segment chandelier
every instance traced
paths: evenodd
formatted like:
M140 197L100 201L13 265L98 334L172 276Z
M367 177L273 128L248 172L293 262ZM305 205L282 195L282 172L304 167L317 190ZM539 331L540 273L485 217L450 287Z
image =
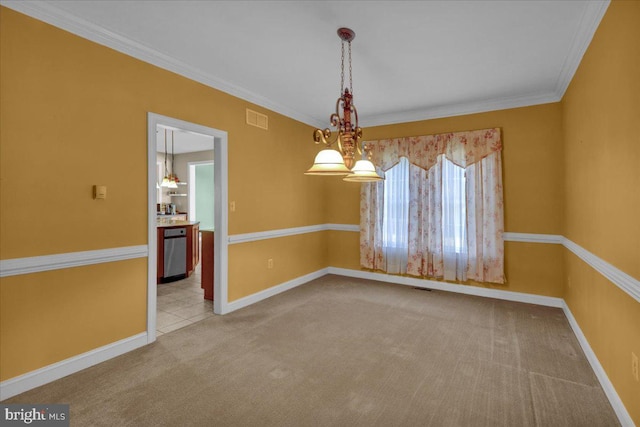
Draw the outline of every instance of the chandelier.
M339 28L337 33L342 42L341 67L341 81L340 96L336 103L336 112L330 116L330 125L336 129L334 134L329 128L313 130L313 140L317 144L321 143L327 147L318 153L312 166L305 174L310 175L337 175L344 176L344 181L363 182L379 181L383 179L376 171L374 166L370 160L370 150L362 140L362 130L358 125L358 117L357 110L353 102L351 51L351 42L355 37L355 32L348 28ZM348 44L349 87L345 87L344 83L345 65L345 43ZM363 157L359 160L355 161L356 153Z

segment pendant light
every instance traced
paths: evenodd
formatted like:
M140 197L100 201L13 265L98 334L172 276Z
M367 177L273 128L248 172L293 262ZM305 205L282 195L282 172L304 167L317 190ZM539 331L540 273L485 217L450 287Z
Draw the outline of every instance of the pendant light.
M363 159L357 161L352 169L350 174L343 178L344 181L353 182L372 182L384 180L380 175L376 172L375 167L372 162L364 157L367 150L365 145L365 149L363 149Z
M172 188L173 189L178 188L177 183L179 180L177 176L175 175L174 170L174 162L175 164L174 156L174 132L172 129L171 134L172 138L171 149L172 153L171 154L171 173L169 176L169 183L168 188Z
M167 154L168 156L167 149L167 131L165 128L164 133L164 176L161 183L161 187L169 188L170 186L170 179L168 171L167 162Z
M378 181L384 179L376 173L375 168L370 159L366 145L361 143L362 130L358 125L358 117L357 110L353 102L351 51L351 42L355 37L355 32L348 28L339 28L337 32L341 41L341 83L340 96L336 103L336 112L330 116L330 124L337 129L333 141L331 129L315 129L313 136L315 144L323 144L327 147L318 153L311 168L304 173L308 175L337 175L346 176L345 181L362 182ZM348 46L349 88L345 88L344 82L345 64L345 42ZM356 152L362 154L363 158L354 163ZM332 147L336 143L337 150Z

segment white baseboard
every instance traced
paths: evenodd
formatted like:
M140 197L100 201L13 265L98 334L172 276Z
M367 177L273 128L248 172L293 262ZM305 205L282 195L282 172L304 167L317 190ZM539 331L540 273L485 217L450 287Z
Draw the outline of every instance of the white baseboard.
M268 298L296 287L323 276L327 274L329 269L325 268L291 280L264 290L239 299L228 303L227 306L228 310L227 313L246 307Z
M123 354L143 346L147 344L147 332L138 334L90 351L53 364L7 380L0 383L0 401L4 400L24 392L64 377Z
M350 277L354 277L410 286L424 288L441 290L458 293L499 299L540 305L553 307L562 308L564 303L563 299L554 297L536 295L524 293L471 286L402 276L397 276L358 270L329 267L329 273Z
M571 311L563 299L563 304L562 309L577 339L604 391L620 422L623 427L634 427L635 425L631 417L620 398L593 350L590 346L586 338Z

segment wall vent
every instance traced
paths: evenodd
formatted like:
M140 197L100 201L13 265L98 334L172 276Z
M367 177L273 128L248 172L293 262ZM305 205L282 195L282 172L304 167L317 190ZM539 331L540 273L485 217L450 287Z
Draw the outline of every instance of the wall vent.
M268 130L268 116L246 108L246 123L253 126L266 130Z

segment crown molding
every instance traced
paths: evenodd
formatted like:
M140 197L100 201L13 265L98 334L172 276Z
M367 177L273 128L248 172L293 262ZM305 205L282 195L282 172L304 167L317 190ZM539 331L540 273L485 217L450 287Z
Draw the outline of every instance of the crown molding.
M582 59L610 3L610 0L603 0L601 1L591 1L585 2L585 7L578 29L559 75L558 79L556 82L555 93L560 100L564 95L579 66Z
M0 4L4 6L64 30L81 37L161 68L167 70L262 107L309 125L322 128L326 127L323 121L317 120L296 110L272 101L263 96L228 82L161 52L69 13L59 8L53 2L39 1L31 1L1 0Z
M576 33L557 79L553 92L542 94L529 94L478 101L465 102L424 109L407 110L388 114L368 115L361 119L362 127L378 126L426 120L509 109L559 102L563 97L610 3L611 0L585 1L585 7Z
M408 110L386 114L370 115L360 119L363 127L379 126L402 123L434 119L493 111L537 105L551 103L560 101L561 97L554 93L547 93L545 94L530 94L518 96L498 98L487 100L453 104L424 109Z
M2 5L70 32L74 34L151 64L178 74L239 98L312 126L323 129L327 124L323 121L301 113L296 110L272 101L258 94L228 82L142 44L64 11L51 2L33 1L0 0ZM558 78L553 92L542 94L530 94L479 101L466 102L435 107L368 116L362 118L361 123L364 127L386 125L516 108L556 102L561 100L581 61L611 0L586 2L578 32L575 36Z

